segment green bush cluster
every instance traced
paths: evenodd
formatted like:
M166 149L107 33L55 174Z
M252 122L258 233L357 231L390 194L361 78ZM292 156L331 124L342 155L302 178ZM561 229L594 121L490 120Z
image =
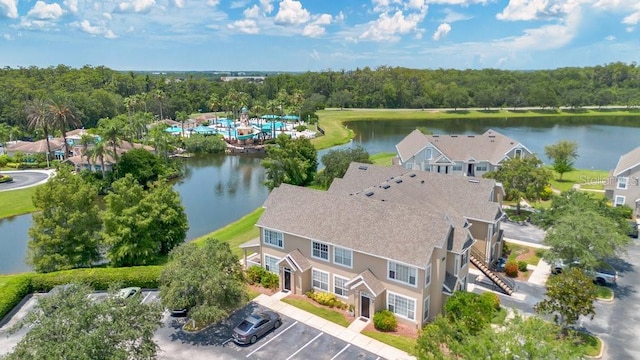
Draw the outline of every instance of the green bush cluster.
M346 303L336 298L335 294L320 292L316 292L311 290L306 293L306 296L312 299L316 302L321 305L327 306L331 308L336 308L340 309L345 310L349 307Z
M247 279L249 283L253 285L258 284L266 288L273 289L278 288L279 284L279 276L267 270L260 266L251 266L246 272Z
M307 126L303 125L299 125L295 127L295 130L299 132L303 132L303 131L307 130Z
M515 261L511 260L506 263L505 268L505 274L510 277L517 277L519 268L518 263Z
M501 304L500 297L496 294L488 291L483 293L480 296L480 302L490 304L493 308L496 311L500 310L500 306Z
M123 286L134 286L153 289L157 288L162 266L142 266L138 267L74 269L41 274L29 273L12 277L0 289L0 320L8 313L27 295L34 292L47 292L56 286L71 283L80 283L87 284L96 290L106 290L113 284L119 284Z
M187 152L199 154L204 154L223 153L226 149L226 143L222 136L214 135L215 136L207 135L193 134L184 140L185 148Z
M374 314L373 320L375 329L385 332L391 332L396 331L397 327L397 320L394 314L389 310L385 309Z
M523 261L518 261L518 270L521 272L526 272L527 270L527 262Z
M0 183L4 183L13 181L13 178L11 176L5 175L0 175Z

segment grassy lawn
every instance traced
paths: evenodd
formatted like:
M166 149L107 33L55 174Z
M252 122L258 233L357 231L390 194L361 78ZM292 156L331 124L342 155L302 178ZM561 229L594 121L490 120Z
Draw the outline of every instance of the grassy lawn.
M249 298L249 300L253 300L254 299L260 295L260 292L254 290L250 288L248 288L247 291Z
M0 210L0 219L32 212L36 210L36 209L32 202L32 197L37 187L30 187L25 189L13 190L0 192Z
M609 300L613 299L613 293L612 289L606 286L604 286L596 285L596 294L597 298L604 300Z
M600 354L602 343L600 339L592 335L582 332L575 332L576 335L582 340L582 344L577 344L577 346L584 347L586 356L596 356Z
M370 160L371 160L373 164L378 165L384 166L388 166L392 165L392 159L396 157L397 155L396 153L390 152L381 152L383 153L378 153L370 156Z
M259 237L259 230L255 225L264 210L261 206L237 221L227 225L226 226L192 241L197 244L202 244L205 239L212 237L224 242L228 242L233 253L239 256L243 253L239 247L243 243L252 239Z
M637 116L637 113L628 110L600 111L593 109L582 109L578 112L566 110L559 111L553 110L535 110L531 111L503 109L495 111L464 110L453 111L410 109L325 109L317 112L319 119L319 126L325 130L325 135L312 140L317 149L322 149L341 144L347 143L354 136L353 132L344 126L344 122L364 120L436 120L465 118L470 119L486 118L555 117L559 118L568 117L613 116Z
M331 322L335 323L344 327L348 327L350 323L347 320L343 314L337 311L324 307L317 306L310 303L304 300L284 298L281 301L313 314Z
M604 183L608 178L609 174L608 171L600 170L577 169L575 170L564 174L562 180L558 180L559 174L555 172L551 182L551 186L561 191L566 191L570 190L574 184L580 184L581 188L603 190L604 188Z
M506 242L511 250L511 254L509 255L508 260L513 260L524 261L531 265L537 265L541 258L541 253L540 249L528 246Z
M507 314L506 308L500 307L500 309L494 313L491 320L491 324L494 324L499 325L503 324L506 318Z
M415 351L417 340L413 338L409 337L374 331L370 331L364 330L362 334L377 340L388 345L392 346L396 348L404 351L411 355L415 355Z

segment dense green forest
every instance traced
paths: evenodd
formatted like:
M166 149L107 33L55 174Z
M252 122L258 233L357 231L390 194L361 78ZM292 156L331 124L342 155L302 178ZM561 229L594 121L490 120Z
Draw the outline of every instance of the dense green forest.
M87 66L77 69L62 65L46 68L0 68L0 123L25 128L25 104L32 99L64 98L74 105L80 116L81 125L87 128L95 127L100 118L112 118L120 114L146 111L159 117L176 119L176 112L196 113L214 110L234 112L246 105L255 115L269 112L299 114L304 119L314 115L315 110L324 107L391 108L541 107L545 108L562 106L579 107L588 105L603 106L609 105L640 106L640 69L634 64L626 64L617 62L602 66L531 71L512 71L491 69L473 70L440 69L422 70L383 66L375 69L366 68L349 71L328 71L291 74L269 74L263 82L236 80L224 82L205 72L200 76L196 73L151 73L121 72L101 66Z

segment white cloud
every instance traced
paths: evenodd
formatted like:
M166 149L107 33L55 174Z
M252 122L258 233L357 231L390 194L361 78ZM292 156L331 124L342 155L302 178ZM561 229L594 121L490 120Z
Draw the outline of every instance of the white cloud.
M56 23L46 20L41 20L37 19L35 20L31 20L25 17L21 19L19 24L13 27L29 30L38 30L47 31L51 30L56 29Z
M245 18L258 18L261 14L261 8L257 5L253 5L252 7L248 8L243 11L243 16L244 14Z
M78 12L78 0L64 0L63 3L69 10L70 11L75 14Z
M42 20L53 20L57 19L63 15L64 11L59 4L55 3L49 4L39 0L31 10L27 14L28 17L37 19Z
M363 32L358 38L362 40L381 41L395 41L399 39L399 35L404 35L414 33L419 37L421 34L422 30L418 28L418 24L423 20L426 14L426 10L420 13L415 13L405 16L402 11L397 11L391 17L386 13L380 14L379 18L369 24L368 29Z
M616 39L616 37L612 35L609 35L605 37L605 40L610 41L612 41Z
M341 10L334 18L335 22L340 23L344 21L345 20L345 16L343 12Z
M314 16L314 20L303 29L302 35L310 37L317 37L323 35L325 32L325 26L330 25L332 21L332 16L328 14L322 14Z
M232 1L229 7L232 9L245 7L248 3L248 1L246 0L234 0L236 1Z
M421 10L427 7L427 0L409 0L405 5L405 9L414 10Z
M442 22L449 23L453 23L455 22L468 20L474 18L471 16L456 12L454 10L447 8L446 7L443 11L446 15L442 21Z
M105 12L101 15L105 18L109 20L113 19L112 18L112 15L110 13L106 12Z
M316 61L320 60L320 56L319 52L315 49L313 49L310 53L309 55L311 59Z
M214 7L215 7L219 4L220 0L207 0L206 4L209 6Z
M269 14L274 11L274 7L272 3L272 0L259 0L260 5L262 9L263 9L265 13Z
M259 28L255 20L246 19L244 20L239 20L227 25L230 30L235 30L247 34L259 34Z
M508 5L504 8L502 12L497 14L496 17L499 20L511 21L534 20L557 17L561 17L569 13L579 6L579 1L571 0L510 0Z
M17 18L18 16L17 3L18 0L0 0L0 10L4 10L4 14L3 15L9 18Z
M150 11L152 7L156 4L155 0L129 0L131 1L126 1L119 3L115 10L119 12L128 13L146 13Z
M494 1L488 0L430 0L426 1L430 4L447 5L453 5L468 6L474 4L483 4L483 5Z
M184 8L185 4L185 1L183 0L172 0L174 1L174 5L179 8Z
M623 24L630 25L638 25L636 24L640 23L640 10L630 15L625 17L622 22Z
M14 39L12 35L6 33L2 35L2 38L5 40L9 41Z
M451 26L447 23L444 23L440 24L435 32L432 37L434 41L438 41L445 37L451 30Z
M308 10L304 9L300 1L292 0L282 0L279 4L279 10L274 19L274 22L279 25L299 25L308 22L310 18L310 14Z
M109 29L102 25L92 25L89 21L85 19L79 23L74 24L79 27L81 31L91 35L98 36L103 36L109 39L114 39L118 37Z

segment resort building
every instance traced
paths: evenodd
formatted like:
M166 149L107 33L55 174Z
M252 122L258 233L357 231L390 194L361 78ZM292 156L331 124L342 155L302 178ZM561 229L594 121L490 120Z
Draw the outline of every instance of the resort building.
M481 177L484 173L495 170L506 160L513 158L533 156L532 152L519 142L491 129L480 135L426 135L416 129L395 146L398 156L393 163L408 169L475 177Z
M456 290L466 291L470 262L482 264L488 272L488 263L500 255L502 236L500 229L502 214L500 203L503 193L501 186L492 180L459 178L455 182L447 175L408 170L399 166L383 167L353 162L343 179L336 179L327 192L283 184L273 190L264 204L265 211L256 225L260 228L260 242L256 245L261 265L280 276L280 289L302 295L309 290L332 293L345 302L354 306L356 315L366 318L383 309L389 309L403 322L420 327L440 313L448 297ZM507 287L502 290L510 294L513 290Z
M620 157L616 167L610 172L608 180L605 183L605 196L612 201L613 206L618 206L627 205L633 209L633 215L637 218L640 214L640 146Z

